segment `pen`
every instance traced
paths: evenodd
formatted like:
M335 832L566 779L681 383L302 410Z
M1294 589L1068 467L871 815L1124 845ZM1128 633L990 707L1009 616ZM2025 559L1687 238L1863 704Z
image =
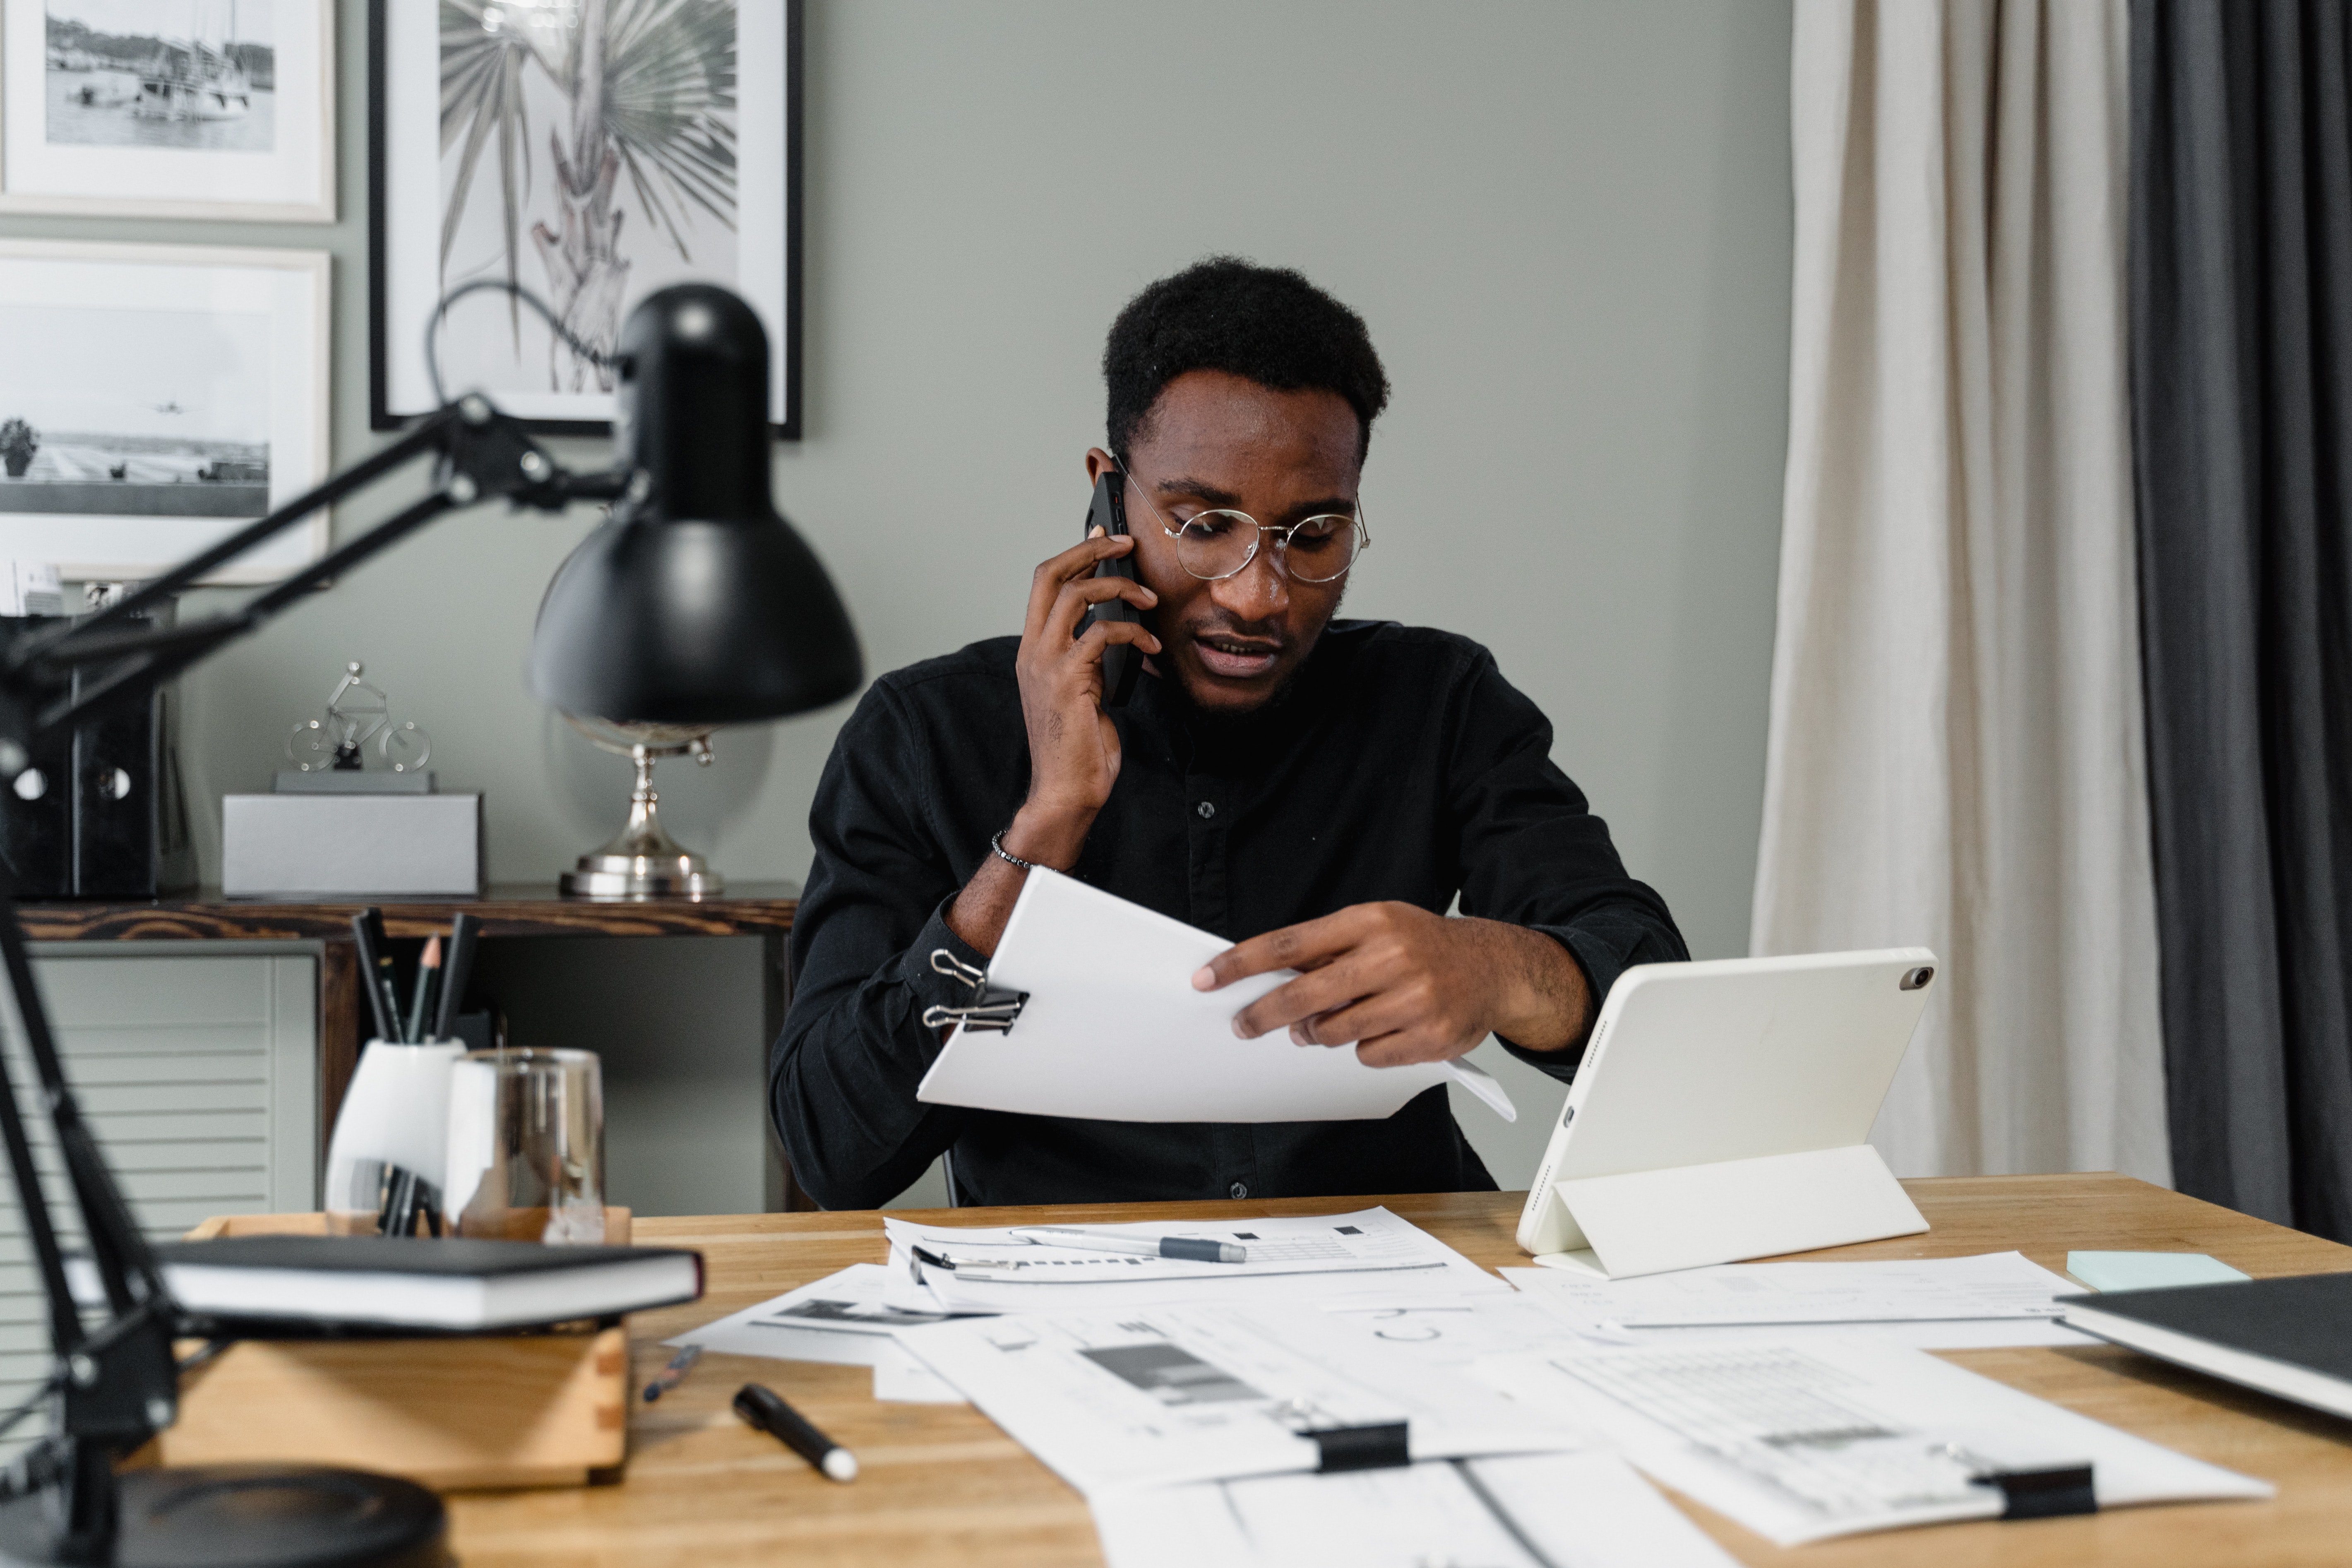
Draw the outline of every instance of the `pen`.
M389 1004L380 977L380 946L376 934L376 921L370 917L380 919L379 911L371 907L352 915L352 921L357 952L360 983L366 994L379 1040L397 1043L400 1034L395 1011Z
M771 1389L756 1384L745 1384L733 1399L733 1410L746 1424L773 1436L833 1480L845 1483L856 1479L859 1468L854 1456L832 1441Z
M1069 1227L1015 1227L1014 1233L1034 1243L1066 1247L1194 1261L1238 1264L1247 1261L1247 1249L1240 1245L1204 1238L1176 1237L1148 1237Z
M440 978L443 959L441 938L436 934L429 939L419 963L406 1033L411 1042L423 1043L430 1037L425 1031L432 1019L435 993Z
M645 1386L643 1399L649 1403L656 1400L665 1393L677 1385L704 1352L700 1345L688 1345L678 1352L663 1371Z
M478 939L480 922L478 917L462 911L455 916L450 942L445 962L440 997L433 1038L454 1039L455 1022L462 1003Z

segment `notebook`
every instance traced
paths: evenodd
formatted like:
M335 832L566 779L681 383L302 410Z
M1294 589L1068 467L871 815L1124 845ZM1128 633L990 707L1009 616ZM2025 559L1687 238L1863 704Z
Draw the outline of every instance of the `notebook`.
M199 1318L275 1321L343 1328L481 1331L609 1316L696 1300L703 1289L702 1258L693 1251L652 1247L552 1246L529 1242L449 1238L318 1237L261 1236L161 1244L154 1248L170 1292L185 1313ZM69 1260L76 1296L98 1293L97 1273L85 1258Z
M2329 1274L2061 1298L2064 1323L2119 1345L2337 1415L2352 1417L2352 1274Z

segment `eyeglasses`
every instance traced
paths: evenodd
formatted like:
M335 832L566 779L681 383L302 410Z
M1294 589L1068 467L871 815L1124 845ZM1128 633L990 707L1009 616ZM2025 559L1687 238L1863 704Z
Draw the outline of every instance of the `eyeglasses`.
M1344 576L1370 540L1360 514L1328 513L1310 516L1286 527L1259 523L1247 513L1230 509L1213 509L1196 513L1173 527L1123 467L1120 470L1175 545L1179 565L1196 579L1217 582L1239 574L1256 556L1263 533L1275 533L1276 564L1295 582L1320 584Z

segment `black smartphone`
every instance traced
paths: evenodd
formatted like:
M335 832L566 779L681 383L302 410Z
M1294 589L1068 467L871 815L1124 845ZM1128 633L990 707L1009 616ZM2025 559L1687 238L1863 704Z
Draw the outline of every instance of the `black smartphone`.
M1103 472L1096 485L1082 536L1090 538L1097 526L1112 538L1129 534L1124 503L1124 478L1118 469ZM1124 707L1132 693L1142 662L1142 651L1132 645L1114 643L1105 649L1103 663L1105 707ZM1080 636L1097 620L1140 622L1140 612L1122 599L1113 599L1090 607L1077 625ZM1138 581L1131 554L1100 562L1094 571L1095 577L1118 576L1131 582Z

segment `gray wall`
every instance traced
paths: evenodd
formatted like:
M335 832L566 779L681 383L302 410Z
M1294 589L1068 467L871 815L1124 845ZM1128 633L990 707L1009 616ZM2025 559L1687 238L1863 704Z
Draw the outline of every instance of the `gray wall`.
M1101 436L1100 334L1122 300L1148 279L1215 250L1298 266L1367 316L1397 390L1375 439L1363 492L1377 544L1357 574L1349 612L1444 626L1484 639L1558 724L1557 756L1611 821L1629 866L1665 892L1698 954L1743 952L1760 795L1784 423L1789 259L1788 6L1774 0L1570 0L1454 6L1383 1L997 4L808 0L804 440L777 454L778 499L835 573L878 671L1016 626L1031 566L1070 537L1087 500L1080 455ZM217 794L262 784L291 722L315 710L343 660L356 658L433 736L444 786L486 791L493 878L544 881L616 826L626 766L589 750L527 696L520 673L541 587L588 523L481 513L446 521L190 678L188 756L208 869L217 867ZM757 1203L757 1044L750 944L647 952L552 944L511 952L501 966L520 1029L605 1048L613 1078L614 1186L647 1210L747 1208ZM739 880L803 874L808 801L840 712L720 737L719 766L664 775L672 828ZM341 221L329 227L5 219L0 233L326 247L335 254L336 457L366 451L363 0L341 0ZM1527 1115L1511 1130L1475 1108L1461 1114L1506 1186L1528 1179L1559 1089L1512 1070ZM404 499L381 491L338 518L344 535ZM601 987L626 1015L581 1003Z

